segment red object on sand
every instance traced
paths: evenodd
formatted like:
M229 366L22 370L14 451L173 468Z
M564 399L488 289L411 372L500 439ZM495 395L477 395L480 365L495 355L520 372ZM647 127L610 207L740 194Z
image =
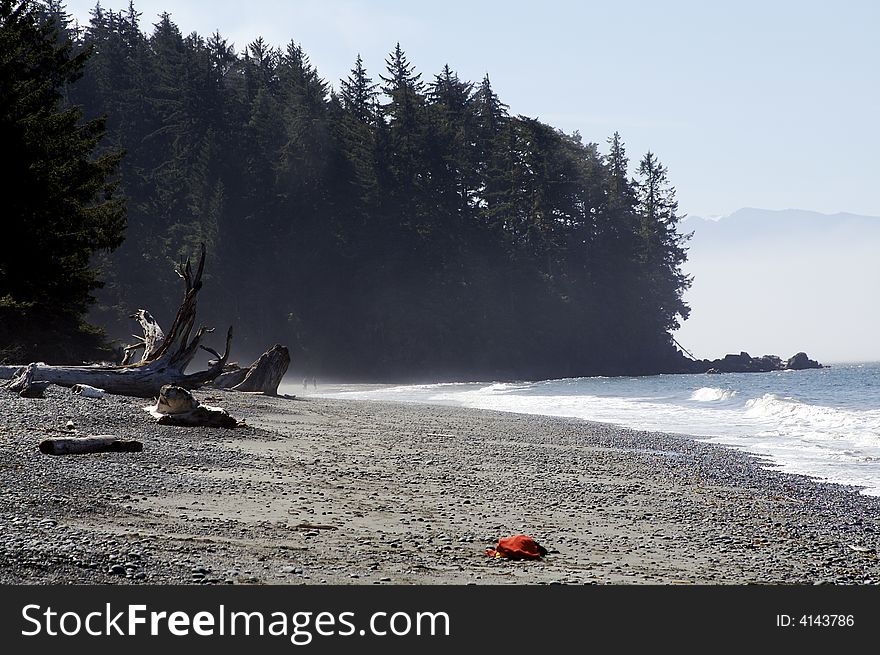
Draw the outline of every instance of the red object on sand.
M520 534L499 539L497 546L486 550L486 555L493 557L502 557L514 560L527 559L538 559L547 554L547 550L535 541L532 537Z

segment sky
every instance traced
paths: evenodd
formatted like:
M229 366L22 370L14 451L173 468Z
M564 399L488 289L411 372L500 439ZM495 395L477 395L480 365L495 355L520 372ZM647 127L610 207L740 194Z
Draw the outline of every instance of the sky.
M135 0L143 29L150 32L158 14L167 10L185 35L194 31L206 37L217 31L241 50L258 36L281 48L292 40L302 45L323 78L336 87L360 53L373 79L384 71L386 57L398 42L427 81L448 63L462 78L478 82L486 74L512 113L533 117L602 146L613 131L619 131L634 162L650 149L668 168L683 214L709 217L727 215L742 207L843 212L880 216L880 194L873 192L878 178L880 87L878 83L880 4L872 0L724 2L665 0L661 2L606 1L546 2L447 0L443 2L310 0ZM96 0L68 0L68 12L85 24ZM103 0L103 8L126 9L129 0Z
M693 311L674 336L696 357L712 359L745 350L754 356L775 354L786 359L801 350L825 364L862 361L880 362L880 341L876 338L880 321L880 305L875 301L880 284L880 218L842 214L830 215L805 212L744 209L718 221L689 218L682 223L683 231L694 232L684 270L693 276L693 286L684 294Z

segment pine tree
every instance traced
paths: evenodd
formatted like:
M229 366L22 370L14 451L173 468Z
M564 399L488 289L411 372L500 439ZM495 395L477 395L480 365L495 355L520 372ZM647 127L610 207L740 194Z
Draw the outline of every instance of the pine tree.
M237 59L234 46L221 36L219 32L215 31L213 35L207 40L206 45L212 65L218 84L223 82L230 73L235 67Z
M265 89L273 92L277 91L277 68L281 55L278 50L267 45L261 36L248 45L245 51L243 64L247 98L249 103L253 102L260 90Z
M508 119L508 105L501 102L491 86L488 73L483 79L473 98L474 105L478 120L478 124L482 139L489 140L501 131Z
M434 147L432 167L432 181L441 203L447 210L464 218L475 199L479 186L477 151L473 146L476 136L477 117L473 105L473 84L462 80L446 65L430 86L429 97L432 119L427 146Z
M426 167L424 142L427 129L425 87L421 79L421 73L417 73L398 43L386 62L388 76L379 75L383 83L382 90L389 101L382 106L382 116L388 127L387 161L379 164L379 168L387 168L389 185L379 190L388 196L385 204L395 222L407 229L412 229L424 233L430 231L432 222ZM409 248L410 256L421 257ZM401 255L407 251L400 249Z
M328 85L319 75L317 70L312 64L300 45L292 41L288 45L286 51L280 57L277 72L282 95L287 104L300 104L305 113L313 117L323 114L326 108L326 102L328 91Z
M383 82L382 91L389 98L389 102L383 107L385 113L395 127L405 133L413 133L417 128L420 122L419 117L424 105L424 96L425 86L421 79L421 73L415 73L415 68L408 60L398 42L386 62L388 77L379 75Z
M680 220L674 188L669 184L667 168L649 151L640 161L636 209L640 219L641 252L640 259L644 269L643 274L647 288L646 296L655 309L645 317L654 319L658 334L680 328L679 317L686 320L690 311L683 299L683 293L690 285L690 278L681 272L681 267L687 257L685 244L690 235L681 235L676 228Z
M497 212L495 205L498 198L503 194L505 170L503 162L503 145L508 140L501 137L509 124L508 106L501 102L493 90L488 75L485 75L473 98L473 108L476 116L475 161L479 185L476 191L475 203L482 211L483 216L487 217Z
M0 0L0 140L3 144L5 167L0 182L5 214L13 219L20 243L0 250L0 348L18 347L24 360L38 357L71 361L87 356L100 344L100 335L82 321L93 300L92 292L102 285L90 261L94 252L116 248L122 241L125 224L124 201L116 195L113 177L122 153L111 152L95 155L106 124L100 119L83 122L81 109L65 106L63 99L65 88L79 78L90 52L74 54L71 40L59 38L55 21L43 23L29 1Z
M368 75L359 53L355 63L347 79L340 81L341 92L339 98L342 110L336 123L338 138L354 172L354 194L361 202L363 206L377 206L380 197L376 164L376 132L379 122L379 117L377 84ZM361 221L364 216L359 211Z
M341 90L340 97L345 111L365 125L374 125L377 117L375 112L378 86L367 74L360 54L358 54L355 64L346 80L342 80L340 84Z
M612 214L619 212L626 214L631 212L634 201L634 195L633 186L628 173L629 160L626 154L625 146L619 133L615 132L608 140L609 152L605 160L608 178L608 209ZM620 217L620 222L613 228L622 231L629 228L626 222L626 217Z

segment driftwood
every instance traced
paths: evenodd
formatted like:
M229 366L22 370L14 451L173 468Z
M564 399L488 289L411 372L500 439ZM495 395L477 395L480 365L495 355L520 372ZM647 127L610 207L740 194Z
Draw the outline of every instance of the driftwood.
M230 370L219 377L213 382L213 386L245 392L261 392L267 395L277 395L278 386L287 370L291 360L288 349L276 343L272 348L264 353L247 369Z
M295 526L295 529L312 530L336 530L340 529L337 526L322 524L300 523Z
M132 363L134 353L141 349L144 350L142 357L137 363L142 364L148 361L156 354L163 343L165 338L164 333L155 318L146 309L140 309L130 317L136 319L142 328L143 336L132 335L139 341L134 344L127 346L123 349L124 356L121 363L123 365Z
M143 448L143 443L135 440L124 440L112 435L97 435L84 437L62 437L46 439L39 444L39 449L42 453L52 455L83 454L109 452L141 452Z
M35 365L33 379L70 387L76 384L85 384L103 389L108 393L146 398L156 396L164 385L170 384L190 389L197 388L214 379L222 373L228 358L232 337L232 327L227 333L225 351L223 355L212 349L199 344L202 338L214 330L201 326L190 339L195 322L198 292L201 288L205 259L205 249L202 243L199 263L194 274L189 259L175 270L185 283L185 295L172 324L161 343L147 358L138 363L114 366L48 366L41 364ZM212 354L217 358L210 362L207 370L186 375L185 370L200 348ZM0 366L0 378L9 378L18 368ZM141 316L145 319L148 314L145 310ZM145 334L145 347L149 340Z
M250 371L250 368L242 368L236 363L230 363L226 365L223 373L213 380L209 385L213 387L225 389L231 389L242 382Z
M103 398L105 393L103 389L98 388L83 384L74 384L71 388L72 393L89 398Z
M243 381L234 387L232 390L252 392L261 392L267 395L277 395L278 386L287 370L291 360L288 349L276 343L272 348L260 356L252 365Z
M37 364L33 363L25 367L20 367L14 374L11 380L2 387L9 391L17 392L20 397L27 398L43 398L45 390L51 383L47 381L34 381L35 372L37 369Z
M162 387L156 405L142 408L158 419L158 423L162 425L218 427L227 428L233 428L237 427L237 421L222 408L203 405L187 390L177 386L167 385Z

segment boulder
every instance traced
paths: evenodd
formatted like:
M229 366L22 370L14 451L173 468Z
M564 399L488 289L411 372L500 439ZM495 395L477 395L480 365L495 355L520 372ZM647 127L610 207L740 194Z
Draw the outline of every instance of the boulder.
M723 359L713 362L714 367L725 373L744 372L765 372L782 369L782 361L779 357L772 355L765 355L761 357L752 357L746 352L741 352L739 355L731 354L726 355Z
M805 352L798 352L786 361L784 368L788 370L801 370L823 368L821 364L814 360L811 360Z
M799 353L790 359L786 361L775 355L765 355L758 357L753 357L746 352L742 352L738 354L728 354L724 358L712 360L692 360L686 363L680 372L695 373L708 373L715 374L722 373L769 372L787 369L797 370L809 368L822 368L821 364L809 359L804 353Z

